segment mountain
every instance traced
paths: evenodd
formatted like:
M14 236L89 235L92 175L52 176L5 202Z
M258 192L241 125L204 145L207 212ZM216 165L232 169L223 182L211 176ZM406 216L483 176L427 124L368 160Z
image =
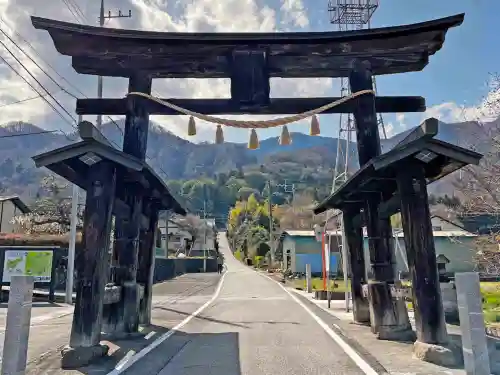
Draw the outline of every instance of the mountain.
M169 180L191 179L203 176L214 176L219 173L235 170L255 170L262 164L277 174L283 174L282 178L293 179L297 181L307 181L311 184L331 184L332 171L335 166L336 151L339 144L339 139L319 136L313 137L300 133L292 133L292 145L280 146L277 137L261 141L259 150L248 150L245 143L195 144L179 137L152 122L148 137L148 161L161 176ZM39 190L39 182L48 172L44 169L36 169L31 158L35 155L70 143L77 138L76 134L62 135L58 133L48 133L26 136L20 135L27 133L40 133L44 130L30 123L16 122L0 126L0 189L11 194L18 194L27 199L33 198ZM449 124L441 123L438 139L461 144L474 143L478 138L478 128L472 123ZM114 123L103 124L103 134L119 148L122 144L122 133L118 128L124 129L124 120ZM382 142L383 149L388 150L407 135L409 130ZM352 142L349 146L352 155L356 155L356 144ZM351 170L356 168L357 160L352 160ZM341 141L341 151L346 149L345 141Z

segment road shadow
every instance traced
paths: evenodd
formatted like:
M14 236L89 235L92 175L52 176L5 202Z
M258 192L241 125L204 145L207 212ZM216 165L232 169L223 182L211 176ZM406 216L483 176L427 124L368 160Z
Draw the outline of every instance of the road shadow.
M280 325L300 325L300 322L286 321L248 321L234 322L216 319L205 316L202 314L200 314L195 317L195 319L205 320L206 321L223 324L236 327L243 328L250 328L249 325L253 324L257 324ZM172 312L186 316L191 315L190 313L162 306L157 306L153 308L156 309L165 311Z
M32 308L37 308L41 307L50 308L56 308L67 307L68 305L59 304L54 302L50 302L39 301L35 302L32 302ZM7 310L8 306L8 302L1 302L0 305L0 310L3 309Z
M188 333L181 331L176 331L173 335L155 347L122 373L126 375L156 375L166 367L162 374L172 375L185 374L206 374L217 373L225 375L241 375L239 355L239 340L238 333ZM106 374L121 366L123 366L132 358L131 353L138 353L168 331L164 327L152 326L147 329L151 332L156 332L155 336L148 340L143 337L132 340L117 340L111 343L103 342L111 345L110 354L88 366L73 370L61 370L60 365L60 353L51 353L52 358L45 358L29 364L25 375L75 375L79 374L92 375L101 375Z
M197 319L228 325L241 328L250 328L246 325L240 324L227 321L220 320L203 316L201 313L194 318ZM191 314L191 313L178 310L162 306L157 306L153 308L156 309L165 311L172 312L186 316L192 315Z

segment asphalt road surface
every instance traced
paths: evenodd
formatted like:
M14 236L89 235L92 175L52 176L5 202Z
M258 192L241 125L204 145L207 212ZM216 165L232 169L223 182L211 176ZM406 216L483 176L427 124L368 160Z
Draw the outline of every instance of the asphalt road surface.
M296 375L350 375L373 374L370 369L362 371L363 364L346 345L335 340L324 324L277 283L243 265L233 257L228 247L225 234L220 233L220 249L225 255L227 270L212 301L208 301L200 310L198 314L177 328L175 333L160 343L153 344L148 353L138 353L135 363L124 369L121 373L128 375L134 374L187 375L275 375L279 374Z

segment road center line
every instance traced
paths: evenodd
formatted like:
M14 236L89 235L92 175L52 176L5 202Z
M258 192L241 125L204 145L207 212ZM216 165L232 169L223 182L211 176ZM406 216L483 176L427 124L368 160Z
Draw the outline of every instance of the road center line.
M119 364L114 367L116 368L106 375L118 375L122 373L157 347L166 340L173 335L190 321L204 311L211 304L216 300L220 293L222 288L223 282L227 273L226 271L222 276L219 282L216 290L211 299L182 321L170 330L159 337L150 344L144 348L136 354L129 357L126 361L122 360Z
M319 317L307 306L300 300L291 292L278 282L270 277L257 272L258 274L267 278L278 285L281 288L298 304L317 322L320 326L341 348L366 375L379 375L356 351L333 330Z

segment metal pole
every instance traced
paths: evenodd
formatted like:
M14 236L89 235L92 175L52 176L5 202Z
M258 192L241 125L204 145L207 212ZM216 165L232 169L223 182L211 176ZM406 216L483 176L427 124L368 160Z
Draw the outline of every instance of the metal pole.
M349 289L348 284L349 286L348 277L348 252L347 243L344 230L343 215L342 213L340 219L342 222L341 226L342 230L342 259L343 273L345 289L345 304L346 312L349 312L350 308L349 303L350 298Z
M169 219L169 212L167 212L166 215L165 233L165 250L166 258L169 258L168 245L169 233L168 235Z
M330 267L331 253L330 244L331 238L325 230L325 257L326 279L327 301L327 305L329 309L331 307L330 274Z
M77 220L78 203L79 195L79 190L78 186L74 184L73 186L72 199L71 213L70 236L67 263L66 288L66 292L65 301L68 305L73 303L73 290L75 254L76 242Z
M274 232L273 224L272 203L272 187L271 182L272 181L268 180L268 195L269 217L269 235L270 241L271 263L271 267L273 267L275 258L275 253Z
M73 184L72 193L71 217L70 220L70 235L68 251L67 263L66 286L66 290L65 301L68 305L73 303L73 292L75 253L76 246L77 218L78 209L79 193L79 189L77 185ZM82 117L80 114L78 117L78 123L82 122Z
M207 224L206 219L206 196L204 196L203 209L203 229L204 233L203 248L203 256L204 254L203 263L203 267L205 274L206 272L206 258L207 254L206 249L206 241L207 243L206 237L207 233L206 228Z
M97 89L97 94L99 99L101 99L103 95L103 78L102 76L98 76ZM104 0L101 0L100 14L99 19L99 24L101 28L102 26L103 28L105 19L104 12ZM97 115L97 119L96 124L98 130L102 132L102 115Z

